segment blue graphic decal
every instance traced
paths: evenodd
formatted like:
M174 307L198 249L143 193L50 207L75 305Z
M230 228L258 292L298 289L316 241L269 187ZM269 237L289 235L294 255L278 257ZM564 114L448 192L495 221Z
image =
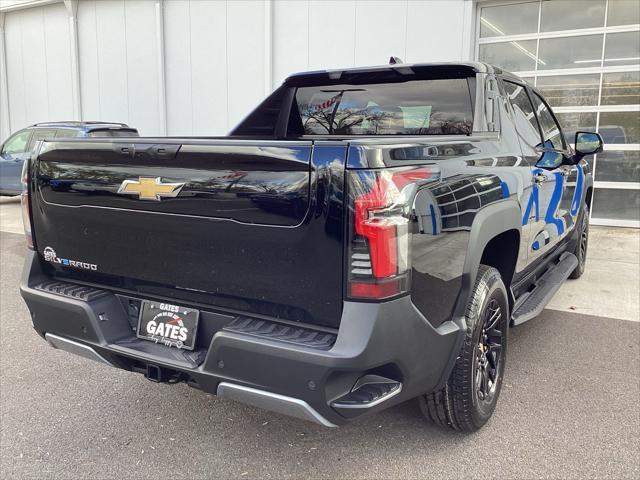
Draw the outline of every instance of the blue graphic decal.
M502 191L502 197L504 198L508 198L510 195L510 193L508 185L503 181L500 182L500 183Z
M532 245L532 249L534 250L538 250L540 247L540 245L538 241L534 241L534 243Z
M532 209L535 205L535 220L538 221L540 217L539 212L539 187L536 183L532 187L532 191L530 196L528 202L522 221L522 225L527 225L529 218ZM544 171L541 169L532 169L532 175L534 176L538 174L544 174Z
M554 172L555 180L555 184L551 199L545 215L545 222L548 224L552 224L556 226L559 236L564 232L564 222L555 215L559 206L562 196L564 177L560 172Z
M578 214L580 207L582 195L582 191L584 187L584 172L582 166L578 165L576 167L577 175L576 186L571 206L570 212L571 216L575 217Z
M436 219L436 215L434 207L431 203L429 206L430 210L432 227L432 234L434 235L438 234L437 227Z

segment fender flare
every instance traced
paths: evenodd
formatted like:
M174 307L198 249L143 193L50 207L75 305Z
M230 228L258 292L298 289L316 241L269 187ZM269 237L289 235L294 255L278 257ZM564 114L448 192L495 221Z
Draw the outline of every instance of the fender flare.
M464 264L461 289L454 310L454 318L460 318L464 319L466 307L475 281L482 256L486 246L495 236L510 230L517 230L522 236L522 211L518 202L514 199L507 199L481 209L477 214L472 225Z
M584 185L582 195L582 203L586 202L588 189L589 190L593 190L594 185L593 176L590 172L585 172ZM588 206L591 208L591 205Z
M446 367L437 386L436 391L444 387L454 367L456 360L465 337L467 328L465 314L467 304L473 287L475 283L480 262L486 246L495 236L510 230L518 230L521 243L522 225L522 210L519 203L514 199L506 199L485 207L478 212L472 224L463 270L462 283L454 309L454 313L450 322L446 322L437 329L441 331L453 327L452 323L458 328L457 338ZM510 288L506 287L509 296Z

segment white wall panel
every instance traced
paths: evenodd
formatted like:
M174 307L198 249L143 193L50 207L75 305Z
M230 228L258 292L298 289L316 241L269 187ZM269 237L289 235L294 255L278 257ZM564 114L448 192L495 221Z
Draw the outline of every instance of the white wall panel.
M84 1L78 5L78 16L83 19L77 23L78 33L78 51L80 82L80 91L82 114L82 118L86 120L95 119L101 119L100 70L100 61L98 51L98 27L96 11L96 2Z
M264 3L260 1L170 0L165 2L165 52L168 130L169 135L224 135L252 110L265 96L264 42L265 32Z
M387 63L391 56L397 56L406 61L406 44L407 0L394 0L384 1L374 0L372 1L360 1L356 3L355 50L355 65L377 65Z
M394 54L409 62L468 60L470 49L470 15L474 3L463 0L272 0L270 6L263 0L163 0L163 32L158 29L155 0L80 0L78 10L78 40L82 119L126 122L138 128L143 135L155 135L164 132L162 112L166 103L166 132L170 135L224 135L267 95L270 85L277 87L287 75L299 71L383 64ZM9 110L12 130L37 121L70 119L73 115L73 98L71 86L71 48L68 18L64 4L6 12L5 31ZM162 99L162 62L164 66L165 87ZM160 59L159 45L164 47L164 59Z
M159 88L158 64L159 60L158 46L156 40L156 12L154 2L147 0L125 0L126 71L128 100L128 122L137 127L144 135L158 135L162 130L160 125Z
M137 127L143 135L154 135L160 132L157 64L158 60L155 21L155 6L153 2L142 0L84 0L79 3L78 18L80 77L83 119L88 120L121 121Z
M17 12L12 14L6 14L5 21L5 42L7 69L8 99L10 112L10 123L13 131L18 130L28 124L23 65L22 32L22 22L23 12Z
M124 4L120 1L100 0L79 2L78 15L79 41L79 61L85 68L80 68L81 84L82 115L84 120L96 120L129 122L128 101Z
M70 36L67 12L61 5L53 5L42 9L44 24L44 32L46 75L45 81L47 86L48 98L48 120L73 119L73 95L71 78L72 72L70 46Z
M71 88L71 75L68 25L65 8L62 3L43 7L7 13L5 19L5 44L7 64L8 97L11 129L15 131L29 124L53 120L73 118L73 104Z
M191 56L191 29L190 2L182 0L167 0L164 5L165 39L165 68L167 104L167 134L172 135L191 135L194 130L193 119Z
M196 1L172 0L165 2L165 50L166 60L168 133L172 135L222 135L228 131L227 25L227 2L215 1Z
M408 62L450 61L469 60L470 47L469 32L464 32L471 3L464 0L431 0L427 1L405 0L289 0L276 2L274 10L274 40L273 66L274 86L280 84L287 75L296 71L385 64L391 56L398 56Z
M470 8L472 3L462 0L434 0L427 2L408 1L407 27L407 48L405 61L412 62L455 61L470 60L467 55L470 51L470 46L464 43L463 29L466 2Z
M307 1L293 0L284 0L275 3L273 13L273 87L279 86L286 77L292 73L307 70L309 63L309 5Z
M351 0L347 1L336 0L330 1L314 0L309 3L309 68L314 70L347 67L353 66L355 61L355 35L354 30L355 26L356 2Z
M226 59L227 37L226 6L223 2L196 2L191 2L191 86L193 90L193 97L197 100L192 104L193 114L193 127L192 134L197 135L225 134L228 130L227 111L227 72Z
M7 65L6 59L4 19L5 20L4 13L0 12L0 143L11 134L10 118L7 79L7 73L6 69Z
M227 2L227 44L228 106L228 127L232 128L249 113L261 101L271 92L265 92L265 43L265 35L264 2L249 0L235 0Z

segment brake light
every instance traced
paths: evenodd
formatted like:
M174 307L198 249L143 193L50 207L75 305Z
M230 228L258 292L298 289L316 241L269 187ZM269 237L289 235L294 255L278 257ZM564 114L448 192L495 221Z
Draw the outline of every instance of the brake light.
M22 189L20 197L21 197L21 206L22 218L27 247L32 250L34 249L34 243L32 233L32 228L30 214L29 180L29 169L30 159L26 159L23 164L21 176L21 185Z
M358 170L349 172L349 198L350 202L348 254L349 262L348 295L353 298L380 299L393 297L408 292L410 283L410 226L411 204L419 184L433 179L434 170L428 167L374 170Z

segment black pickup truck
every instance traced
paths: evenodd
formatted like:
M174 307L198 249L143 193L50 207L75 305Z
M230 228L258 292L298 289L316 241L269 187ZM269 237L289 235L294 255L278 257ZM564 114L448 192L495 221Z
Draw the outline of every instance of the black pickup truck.
M417 397L425 415L438 424L465 431L479 429L490 418L499 395L505 367L509 328L537 316L565 279L579 277L584 270L588 237L588 216L593 181L585 157L603 148L597 133L577 132L572 150L544 97L519 78L483 63L399 64L377 67L293 74L225 138L110 138L43 141L23 171L23 211L29 248L20 289L36 331L53 346L166 383L184 382L207 392L333 427Z

